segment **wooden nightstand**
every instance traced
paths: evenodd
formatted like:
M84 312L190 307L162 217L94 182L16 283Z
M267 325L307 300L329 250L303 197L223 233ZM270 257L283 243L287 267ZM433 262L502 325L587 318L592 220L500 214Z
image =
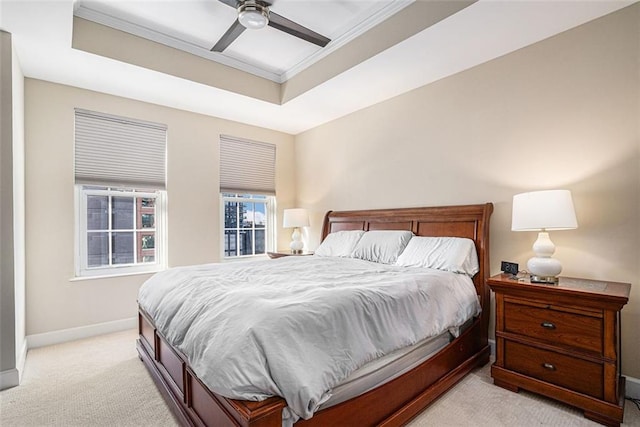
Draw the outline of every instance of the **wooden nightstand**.
M513 279L511 275L501 274L489 278L487 283L495 293L496 309L496 360L491 369L494 384L516 392L521 388L561 401L583 410L585 417L609 426L618 426L623 420L625 381L620 372L620 310L627 303L631 284L561 277L558 285L531 284L527 279Z
M299 254L295 254L290 251L278 251L276 252L267 252L268 257L272 259L273 259L290 256L306 256L313 255L313 252L304 252Z

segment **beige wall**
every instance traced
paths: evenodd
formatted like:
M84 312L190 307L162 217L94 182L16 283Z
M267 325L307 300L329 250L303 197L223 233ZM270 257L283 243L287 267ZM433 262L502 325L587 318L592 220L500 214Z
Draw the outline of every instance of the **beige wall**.
M168 159L167 182L168 204L168 257L170 266L215 262L220 258L220 228L218 138L221 133L277 144L276 186L278 197L278 211L292 206L295 198L293 163L293 137L286 134L201 115L32 79L26 79L25 90L26 125L26 191L27 253L27 335L43 333L135 317L137 290L148 275L74 281L74 183L73 160L75 107L168 124ZM279 246L286 246L287 232L280 232Z
M640 378L640 271L640 29L640 5L636 5L521 50L298 135L296 139L298 202L312 211L311 247L317 246L322 218L325 210L465 204L490 201L495 204L491 233L492 273L498 273L501 259L519 262L524 267L536 235L531 232L510 232L511 199L514 194L538 189L567 188L573 193L579 224L578 230L553 232L551 236L558 248L555 256L563 262L565 275L633 283L629 304L623 309L623 373Z

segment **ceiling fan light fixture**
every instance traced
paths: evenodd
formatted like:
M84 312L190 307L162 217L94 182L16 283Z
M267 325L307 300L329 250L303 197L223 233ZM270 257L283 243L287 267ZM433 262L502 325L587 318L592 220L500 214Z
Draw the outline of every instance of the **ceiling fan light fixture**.
M238 20L246 29L260 29L265 27L269 21L269 11L267 7L255 2L247 1L238 7Z

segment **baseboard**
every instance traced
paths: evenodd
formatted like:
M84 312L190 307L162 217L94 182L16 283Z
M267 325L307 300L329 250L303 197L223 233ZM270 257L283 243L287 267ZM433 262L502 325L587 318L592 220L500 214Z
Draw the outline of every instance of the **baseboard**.
M640 379L634 378L635 377L626 376L626 396L636 399L640 399Z
M16 354L17 358L16 368L15 368L0 372L0 390L11 388L19 385L21 381L24 368L26 360L27 350L27 344L26 340L23 340L23 345L19 352Z
M13 387L18 386L20 382L20 374L18 369L12 369L0 372L0 390L4 390Z
M28 348L26 337L22 340L22 347L17 355L17 360L16 367L18 371L19 376L18 381L20 383L22 379L22 374L23 376Z
M131 318L79 327L61 330L38 334L28 335L26 338L29 349L58 344L85 338L136 328L137 326L137 316Z

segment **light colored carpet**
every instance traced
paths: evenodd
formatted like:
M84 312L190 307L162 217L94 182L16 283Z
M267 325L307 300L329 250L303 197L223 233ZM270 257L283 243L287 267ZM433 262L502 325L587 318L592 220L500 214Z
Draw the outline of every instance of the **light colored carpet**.
M176 422L135 351L136 332L132 330L53 346L30 350L27 357L25 373L21 386L0 392L0 423L3 427L16 426L176 426ZM580 411L525 392L516 394L494 386L490 380L488 365L469 375L415 419L409 426L597 426L597 424L583 418ZM624 425L640 425L640 411L630 402L626 402Z

